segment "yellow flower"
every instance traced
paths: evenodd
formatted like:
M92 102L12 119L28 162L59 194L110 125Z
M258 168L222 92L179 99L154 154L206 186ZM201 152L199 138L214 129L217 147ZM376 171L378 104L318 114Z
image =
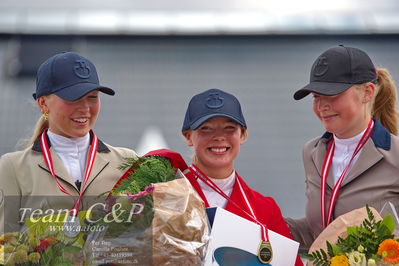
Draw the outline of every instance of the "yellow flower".
M39 263L41 256L38 252L32 252L34 253L30 253L28 256L29 262L35 263Z
M377 254L382 256L382 261L385 263L390 264L394 264L399 263L399 242L396 241L392 239L387 239L380 243L377 253Z
M9 245L5 245L4 248L4 252L7 254L9 254L15 251L16 249L16 247Z
M16 252L12 254L13 261L18 264L18 263L22 264L23 263L28 262L28 255L26 251L24 250L17 250Z
M30 249L33 249L40 245L40 242L38 238L31 234L30 234L28 238L28 242L30 247L32 248Z
M27 245L23 244L20 245L16 248L19 250L25 250L27 253L29 251L29 247Z
M0 264L4 264L4 245L1 245L0 248Z
M375 260L370 258L367 263L368 266L376 266L377 265Z
M339 255L337 256L333 256L335 257L331 258L331 262L330 266L349 266L348 259L345 255Z
M2 235L1 240L5 242L7 242L11 240L13 238L15 238L15 234L11 233L6 233Z

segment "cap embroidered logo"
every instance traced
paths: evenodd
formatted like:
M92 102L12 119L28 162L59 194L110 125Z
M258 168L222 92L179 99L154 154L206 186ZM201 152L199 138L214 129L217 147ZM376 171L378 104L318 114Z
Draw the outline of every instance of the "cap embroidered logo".
M78 77L83 78L89 78L90 76L90 68L85 60L77 60L75 61L74 72Z
M215 109L223 107L224 103L224 98L219 96L219 93L210 93L206 101L206 105L208 108Z
M328 65L327 58L323 56L320 56L318 59L317 63L313 72L314 74L314 76L319 77L325 75L328 70Z
M329 49L322 53L313 63L310 75L310 81L306 86L295 92L294 99L298 100L304 98L312 92L330 96L339 94L350 88L355 84L361 84L374 81L376 78L376 70L370 58L367 53L359 49L351 47L340 46Z

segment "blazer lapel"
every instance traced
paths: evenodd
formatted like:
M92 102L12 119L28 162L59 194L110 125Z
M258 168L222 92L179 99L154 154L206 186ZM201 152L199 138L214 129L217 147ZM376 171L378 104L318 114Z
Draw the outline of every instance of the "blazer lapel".
M361 152L358 159L351 169L348 174L343 181L341 187L347 184L364 172L375 164L383 158L383 156L378 150L375 146L373 141L370 138L366 143ZM326 139L321 139L317 145L321 147L316 147L312 155L312 158L316 168L321 178L322 169L327 151L327 146ZM332 189L335 184L334 179L332 175L332 169L330 168L327 179L327 185Z
M383 156L378 150L375 146L374 143L371 138L366 142L366 143L361 152L357 160L350 170L347 176L343 181L342 185L340 186L344 186L353 180L378 162L383 158Z
M320 184L322 177L322 173L325 157L327 153L328 141L329 140L323 137L319 141L312 154L312 160L317 170L320 177ZM330 165L330 169L328 173L327 180L327 185L332 189L334 186L334 180L332 174L331 167Z
M94 162L93 167L91 172L87 183L86 186L82 187L83 191L84 192L90 185L99 175L106 167L109 163L109 160L105 159L101 152L97 152L96 157Z
M76 185L73 180L69 175L61 160L58 156L53 149L50 148L50 151L52 159L54 169L56 177L68 183L72 186L77 189ZM42 156L42 160L39 162L39 166L44 169L48 171L51 176L51 173L43 157ZM68 190L66 187L65 188Z

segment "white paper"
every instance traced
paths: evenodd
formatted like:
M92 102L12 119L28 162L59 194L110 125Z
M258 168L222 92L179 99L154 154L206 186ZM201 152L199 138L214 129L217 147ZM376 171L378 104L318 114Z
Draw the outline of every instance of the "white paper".
M257 256L259 245L261 241L261 228L259 225L238 216L223 209L217 207L212 227L211 238L209 245L207 257L205 265L219 265L214 259L215 249L222 247L228 247L237 248L251 253L256 256ZM277 266L284 266L295 265L296 258L299 246L299 243L283 236L270 230L268 232L273 252L273 258L270 265ZM241 262L235 265L250 265ZM230 261L229 265L233 266Z

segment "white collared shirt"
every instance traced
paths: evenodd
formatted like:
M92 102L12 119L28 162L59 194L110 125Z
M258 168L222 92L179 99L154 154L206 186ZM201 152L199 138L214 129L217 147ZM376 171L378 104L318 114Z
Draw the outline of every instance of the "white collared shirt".
M365 130L359 134L353 137L346 139L339 139L334 135L335 146L334 155L332 161L332 168L334 179L334 184L337 182L346 166L348 165L353 153ZM355 163L359 157L361 150L354 158L352 162L351 166L346 173L349 173L350 169Z
M219 207L224 208L227 204L227 200L216 192L205 183L199 179L197 179L198 182L211 208L212 207ZM230 196L233 190L234 185L236 177L235 171L233 171L231 175L227 178L221 179L209 178L228 196Z
M90 143L90 135L88 132L84 137L74 138L67 138L60 135L54 133L49 130L48 129L47 133L52 147L58 156L61 160L69 175L73 178L74 182L78 181L82 182L83 177L86 165L86 161L88 150Z

